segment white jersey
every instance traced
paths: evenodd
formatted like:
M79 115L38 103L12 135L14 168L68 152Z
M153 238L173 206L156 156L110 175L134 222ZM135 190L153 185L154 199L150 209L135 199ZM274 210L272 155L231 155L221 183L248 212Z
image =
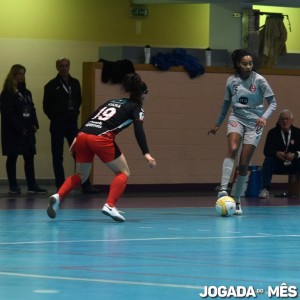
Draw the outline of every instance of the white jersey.
M227 79L224 102L226 104L223 108L218 120L218 126L222 123L231 104L232 110L230 116L230 120L237 121L246 126L255 126L257 119L262 116L267 119L276 108L276 101L272 89L264 77L253 71L252 72L248 79L244 80L237 74L231 76ZM268 101L269 107L265 112L264 105L264 99L267 98L272 99Z

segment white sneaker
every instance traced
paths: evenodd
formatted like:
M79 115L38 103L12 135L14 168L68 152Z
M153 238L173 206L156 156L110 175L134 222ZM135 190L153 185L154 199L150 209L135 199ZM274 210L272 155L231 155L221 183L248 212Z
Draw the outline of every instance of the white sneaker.
M54 219L56 216L56 211L58 210L60 202L60 198L59 194L55 194L51 196L50 195L49 201L49 205L47 209L47 213L49 217Z
M124 222L125 220L125 219L116 208L117 207L111 207L107 204L105 204L102 209L102 213L106 215L111 217L114 220L120 222Z
M241 203L240 202L236 202L236 210L234 214L235 215L242 215Z
M269 191L266 189L262 189L261 191L260 189L259 198L263 198L267 199L269 196Z
M228 194L227 190L221 190L218 192L217 199L218 199L225 196L228 196Z

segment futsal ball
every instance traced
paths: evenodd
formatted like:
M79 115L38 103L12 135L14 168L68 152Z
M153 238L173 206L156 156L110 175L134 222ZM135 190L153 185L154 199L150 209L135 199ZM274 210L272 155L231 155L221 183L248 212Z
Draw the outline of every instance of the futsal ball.
M216 205L215 207L218 214L218 215L226 217L226 216L230 216L234 214L236 210L236 204L234 200L234 199L229 196L223 196L216 201Z

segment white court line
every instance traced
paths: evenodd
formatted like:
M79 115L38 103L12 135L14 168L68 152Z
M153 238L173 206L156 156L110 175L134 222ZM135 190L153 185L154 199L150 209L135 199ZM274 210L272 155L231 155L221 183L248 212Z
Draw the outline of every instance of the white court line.
M61 292L58 290L33 290L33 293L42 294L57 294Z
M199 290L205 288L202 286L187 285L173 284L167 284L152 282L139 282L135 281L113 280L104 279L82 278L72 277L56 276L52 276L36 274L26 274L22 273L6 272L0 272L0 275L6 276L23 277L29 278L46 279L58 280L87 282L104 283L118 284L135 285L150 286L165 287L178 288L191 289L195 289Z
M114 242L128 242L151 241L158 241L189 240L204 240L227 239L249 239L272 238L284 238L293 237L300 238L300 234L290 234L288 235L266 235L244 236L218 236L212 237L214 236L208 237L176 237L154 238L143 238L121 239L114 239L84 240L68 240L44 241L40 241L6 242L0 242L0 246L3 245L22 245L39 244L37 245L44 244L67 243L91 243Z
M267 236L271 236L271 234L265 233L256 233L259 235Z

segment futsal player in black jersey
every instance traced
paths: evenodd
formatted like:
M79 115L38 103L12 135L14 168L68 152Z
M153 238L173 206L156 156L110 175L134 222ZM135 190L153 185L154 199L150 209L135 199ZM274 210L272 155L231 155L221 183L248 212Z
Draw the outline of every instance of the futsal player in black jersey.
M95 110L85 123L81 127L77 136L74 140L70 148L72 154L76 151L76 173L67 178L56 194L52 195L49 199L49 205L47 209L47 213L50 218L55 218L60 202L66 197L68 193L87 179L89 175L93 159L95 155L112 170L115 175L111 183L108 197L106 202L102 209L102 213L109 216L116 221L121 222L126 220L114 206L123 193L126 187L130 171L125 158L115 141L115 136L124 129L133 124L136 139L146 160L151 168L156 166L156 160L150 155L143 126L144 115L143 104L148 92L146 84L142 81L140 76L135 73L127 74L122 82L125 91L129 93L129 98L113 99L108 101Z

